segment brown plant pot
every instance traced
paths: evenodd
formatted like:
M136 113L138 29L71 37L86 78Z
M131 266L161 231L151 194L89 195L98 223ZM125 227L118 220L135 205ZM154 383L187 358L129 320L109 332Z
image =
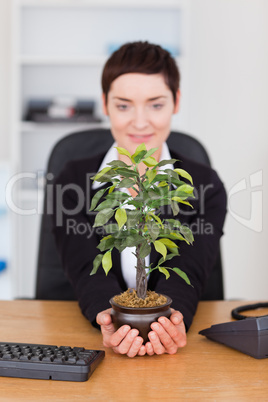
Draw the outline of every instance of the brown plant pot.
M160 306L150 307L128 307L122 306L113 301L113 298L110 299L110 303L112 307L111 316L112 316L112 320L116 329L126 324L130 326L131 328L135 328L139 330L139 334L144 340L145 344L148 340L148 334L151 330L150 325L162 316L169 318L171 314L170 306L172 302L171 298L165 295L164 295L167 299L166 303Z

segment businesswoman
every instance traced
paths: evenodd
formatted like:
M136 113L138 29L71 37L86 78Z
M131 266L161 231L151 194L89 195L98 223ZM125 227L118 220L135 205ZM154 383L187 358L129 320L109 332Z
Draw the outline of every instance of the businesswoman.
M196 198L192 203L193 211L186 206L181 211L180 221L196 229L194 246L180 246L180 256L173 259L170 263L183 269L189 277L194 287L189 286L174 273L168 281L159 272L153 271L150 276L148 285L151 290L169 295L173 299L171 319L162 317L150 326L149 341L145 345L137 330L125 325L115 331L110 315L109 300L112 296L134 286L135 262L131 268L131 254L127 249L120 255L113 255L113 268L106 277L101 268L94 276L89 276L94 258L98 252L96 248L100 240L96 231L89 238L86 233L79 235L68 230L68 219L75 219L77 224L89 224L93 228L94 218L88 211L88 206L98 187L88 179L88 173L95 173L112 160L117 159L125 161L123 155L118 155L114 146L105 154L83 160L70 162L55 181L54 192L55 212L53 216L55 238L65 272L74 289L83 314L102 331L104 346L112 348L116 353L125 354L129 357L167 353L173 354L186 344L186 332L190 326L198 303L216 258L226 212L226 196L223 184L214 170L181 157L178 149L176 154L170 152L166 143L170 131L172 116L179 111L180 99L180 75L174 60L168 52L159 46L144 42L133 42L124 45L110 56L104 67L102 78L102 103L104 115L109 116L111 132L117 145L126 148L132 155L139 144L145 143L147 148L157 148L154 157L159 161L164 159L175 158L181 161L174 165L188 171L194 179ZM57 205L56 186L64 188L63 205ZM70 184L77 186L85 196L84 204L78 208L79 201L78 192L74 190ZM56 215L59 210L63 219L59 222ZM157 257L152 253L149 260L153 262ZM207 230L201 230L200 221Z

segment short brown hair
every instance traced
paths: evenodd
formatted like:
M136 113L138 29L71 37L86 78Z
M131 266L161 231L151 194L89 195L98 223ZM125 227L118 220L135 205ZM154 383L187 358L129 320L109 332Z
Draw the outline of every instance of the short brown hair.
M176 101L176 95L180 82L180 75L179 70L174 59L168 51L157 45L146 42L139 41L124 44L110 56L104 67L102 75L102 88L107 104L107 98L112 82L121 75L129 73L154 74L163 74L165 81L172 93L174 100L174 104Z

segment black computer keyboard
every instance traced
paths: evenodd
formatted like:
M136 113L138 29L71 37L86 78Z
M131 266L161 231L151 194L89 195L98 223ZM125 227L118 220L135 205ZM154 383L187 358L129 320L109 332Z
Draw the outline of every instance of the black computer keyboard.
M105 356L105 352L100 350L89 350L82 347L78 347L60 346L18 343L10 343L0 342L0 376L15 377L38 379L46 379L72 381L86 381Z

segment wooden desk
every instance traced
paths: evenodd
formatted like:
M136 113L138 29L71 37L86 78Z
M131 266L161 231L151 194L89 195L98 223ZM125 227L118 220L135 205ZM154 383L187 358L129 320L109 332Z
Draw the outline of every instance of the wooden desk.
M198 331L213 324L230 321L230 310L244 302L201 302L189 333L187 346L175 355L149 356L132 358L118 355L106 349L106 356L89 380L82 383L42 380L37 380L0 377L0 401L7 401L82 401L88 400L103 401L177 401L181 400L204 401L268 401L268 359L258 360L198 335ZM93 349L103 349L101 334L81 315L77 302L28 301L0 301L0 341L34 343L75 346L82 346Z

